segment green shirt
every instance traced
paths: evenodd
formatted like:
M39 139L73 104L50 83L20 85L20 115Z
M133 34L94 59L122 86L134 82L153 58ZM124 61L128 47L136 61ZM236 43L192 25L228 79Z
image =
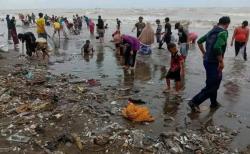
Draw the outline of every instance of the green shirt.
M218 36L218 37L214 45L214 49L218 56L219 55L224 55L224 52L223 47L225 47L227 43L228 35L228 31L223 31L219 33ZM198 44L200 44L204 43L207 39L207 34L203 36L198 40Z

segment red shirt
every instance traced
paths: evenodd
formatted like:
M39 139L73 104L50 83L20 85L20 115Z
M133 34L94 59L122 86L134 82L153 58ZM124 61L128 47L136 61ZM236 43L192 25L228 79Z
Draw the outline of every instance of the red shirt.
M247 41L248 33L249 35L249 30L250 29L246 28L239 27L235 29L235 41L240 42L246 42Z
M183 56L178 52L176 53L171 55L171 60L170 71L173 72L181 69L181 64L184 60Z

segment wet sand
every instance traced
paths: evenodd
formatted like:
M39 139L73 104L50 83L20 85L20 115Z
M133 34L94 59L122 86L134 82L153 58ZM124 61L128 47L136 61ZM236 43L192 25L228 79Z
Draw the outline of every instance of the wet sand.
M169 68L170 58L170 54L165 50L159 50L155 43L153 49L153 54L149 56L144 56L138 55L137 60L136 68L134 72L127 72L122 69L120 58L116 56L113 50L114 46L109 42L111 34L114 30L114 27L110 27L106 33L105 44L98 43L96 39L92 38L91 40L96 50L93 57L81 57L80 50L83 41L90 38L89 34L84 27L83 33L79 36L70 36L69 40L60 40L60 48L51 57L49 61L48 71L55 75L64 74L72 74L84 79L99 79L103 87L121 87L130 88L138 93L127 92L133 98L138 98L147 102L146 106L150 108L152 115L155 117L156 121L146 125L136 124L123 119L122 116L115 116L111 118L112 121L117 122L129 128L135 128L144 130L147 134L153 138L157 136L162 132L180 127L184 129L190 128L199 130L203 126L207 124L221 125L240 132L234 139L231 145L232 149L241 149L249 145L250 123L250 108L249 104L250 96L250 63L234 59L234 48L228 47L225 57L225 67L223 79L219 92L218 99L223 106L212 113L209 109L209 100L202 104L202 113L198 115L190 114L190 110L187 105L188 100L191 98L203 88L205 81L205 72L202 63L201 55L196 45L191 47L185 66L186 72L183 89L181 95L177 96L171 93L163 94L162 92L165 85L165 81L160 79L162 75L162 67ZM111 96L106 102L102 102L100 108L112 109L114 107L110 104L113 98ZM117 100L117 108L123 108L127 103L127 99L122 100ZM122 25L124 33L131 33L132 25ZM190 31L196 31L200 35L205 33L209 29L193 29ZM34 27L26 29L18 28L18 32L23 31L34 31ZM170 116L176 119L171 122L163 120ZM234 113L238 117L229 117L227 113ZM75 123L76 127L81 125L81 123ZM103 89L97 89L101 94ZM16 51L10 50L11 54ZM54 42L59 42L56 38Z
M146 130L153 130L149 134L157 136L162 131L173 128L169 123L164 122L164 118L165 114L173 116L176 120L173 125L181 126L191 128L198 128L206 122L211 122L216 125L222 125L234 129L239 130L240 134L237 136L232 144L232 148L241 148L246 146L249 144L249 140L246 134L250 134L250 129L246 127L250 124L249 116L250 116L249 108L250 92L250 75L249 62L234 59L234 52L233 48L228 46L225 57L225 68L223 78L218 96L218 100L223 106L214 112L210 112L209 107L209 100L208 100L200 106L205 109L200 115L192 117L194 115L189 115L190 111L187 105L188 100L200 91L204 87L205 81L205 73L200 52L197 46L195 45L191 47L185 66L186 70L186 74L182 93L179 97L172 94L162 94L165 84L165 80L160 80L162 73L161 68L165 66L169 68L170 54L165 50L159 50L155 43L152 56L142 56L138 55L136 68L134 72L130 74L121 68L120 61L110 47L109 43L102 45L95 43L96 49L94 57L86 60L80 56L69 56L71 60L64 63L55 64L50 67L51 72L58 74L61 73L68 73L80 76L87 79L93 78L101 80L103 85L116 85L139 89L140 91L137 95L132 97L144 99L150 108L154 116L157 120L153 123L147 126L136 125L136 127ZM80 53L80 46L75 42L70 42L69 47L75 48L70 50L66 50L67 53ZM227 113L234 113L240 117L237 118L232 118L226 117ZM194 29L200 35L205 33L208 29ZM187 126L184 123L185 119L191 123ZM108 77L103 80L101 77L103 75L108 75ZM125 30L129 32L129 27ZM112 31L110 28L108 32Z

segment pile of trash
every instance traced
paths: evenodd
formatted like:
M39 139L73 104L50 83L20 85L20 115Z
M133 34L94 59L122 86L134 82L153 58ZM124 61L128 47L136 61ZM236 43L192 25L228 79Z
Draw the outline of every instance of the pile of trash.
M130 98L129 88L103 87L100 80L92 79L82 79L70 74L54 75L48 72L46 66L41 65L19 64L14 66L14 70L6 76L0 76L0 144L0 152L12 153L27 152L64 153L167 153L231 153L229 146L233 138L238 132L229 130L222 127L208 126L204 129L200 130L180 129L177 128L173 131L159 133L159 135L151 136L144 130L129 126L127 121L124 121L123 117L135 122L140 122L135 124L143 126L147 123L155 120L147 107L145 107L146 102L139 100L135 100ZM122 109L123 104L119 104L123 98L125 105L128 98L130 103ZM132 89L133 93L138 93L138 90ZM124 124L118 123L123 119Z

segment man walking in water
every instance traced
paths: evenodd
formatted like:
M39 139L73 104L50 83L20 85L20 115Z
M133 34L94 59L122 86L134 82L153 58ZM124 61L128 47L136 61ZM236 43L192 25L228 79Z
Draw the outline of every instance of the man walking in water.
M37 30L38 38L43 37L41 38L47 39L47 34L45 30L45 19L43 17L43 13L39 13L39 20L38 18L36 22L37 26Z
M217 102L217 90L219 89L222 78L222 71L224 67L224 64L223 59L227 44L228 34L228 33L227 29L230 23L230 18L226 16L219 18L219 22L217 26L213 26L215 27L205 35L198 40L198 45L201 52L203 56L203 62L206 72L206 84L205 88L202 89L200 93L199 93L194 97L192 99L188 104L194 113L195 112L200 112L199 107L199 105L209 98L211 102L210 108L217 108L221 105ZM206 42L206 46L204 49L203 43Z
M143 17L140 16L139 18L139 22L136 23L134 29L133 27L132 32L136 29L137 29L137 39L139 37L142 31L146 25L143 21Z
M10 19L9 15L6 15L6 19L8 31L8 40L10 43L11 39L11 32Z
M162 49L162 46L165 41L167 46L171 41L171 34L172 36L171 28L171 24L169 22L170 20L167 16L165 19L165 32L163 37L160 43L159 44L159 49Z

